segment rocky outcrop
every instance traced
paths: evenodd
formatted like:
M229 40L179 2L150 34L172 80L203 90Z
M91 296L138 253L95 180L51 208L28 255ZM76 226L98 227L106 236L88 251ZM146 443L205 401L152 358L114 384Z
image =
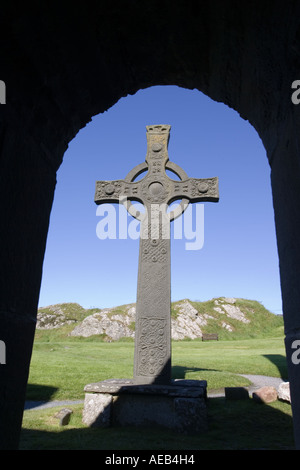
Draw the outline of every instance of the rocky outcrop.
M78 304L69 303L65 304L59 304L53 305L39 309L37 316L37 329L50 329L59 328L65 325L72 324L76 324L78 321L79 315L84 313L86 311Z
M86 317L80 324L76 325L70 334L72 336L80 336L87 337L93 335L105 335L107 339L113 341L118 340L123 337L134 337L135 323L135 305L129 305L124 308L124 313L113 314L113 309L104 309L91 315ZM201 327L207 325L207 319L212 317L207 314L198 314L198 312L187 299L175 304L174 308L176 313L176 318L171 318L171 331L172 339L177 340L181 340L186 338L193 339L202 337L202 331Z
M123 337L134 337L135 307L130 305L125 307L125 311L124 314L111 314L112 309L105 309L88 316L79 324L78 324L70 334L72 336L81 336L86 337L94 335L105 335L112 340L118 340Z
M202 337L202 331L201 327L207 325L207 314L200 315L198 312L191 304L188 300L185 300L175 305L175 311L178 312L176 319L172 318L171 321L171 333L172 339L176 340L180 340L186 338L194 339L198 337Z
M218 306L213 309L219 313L223 313L226 314L230 318L236 319L244 323L248 323L251 321L250 320L246 318L245 314L241 311L239 307L233 305L236 301L236 299L232 298L226 298L222 299L217 299L213 302Z
M60 304L39 309L38 316L37 329L49 329L58 328L67 325L74 324L74 328L68 335L87 337L94 335L103 335L103 338L108 341L115 341L125 337L134 338L135 330L135 304L130 304L119 307L102 309L89 311L84 309L79 304ZM200 303L193 303L187 299L173 303L173 308L171 320L171 335L173 340L193 339L201 338L213 321L216 328L222 328L230 332L234 332L234 327L237 323L248 324L251 322L247 316L249 310L236 306L237 299L222 297L224 298L213 299L205 309L198 308Z

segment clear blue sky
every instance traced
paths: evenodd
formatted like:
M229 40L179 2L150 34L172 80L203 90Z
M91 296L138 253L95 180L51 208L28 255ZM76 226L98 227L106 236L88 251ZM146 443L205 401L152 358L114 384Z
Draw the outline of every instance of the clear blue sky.
M86 308L95 307L104 308L135 302L136 294L139 240L99 239L95 233L100 217L95 214L98 206L94 203L95 181L101 180L123 179L132 168L145 160L146 150L146 124L171 124L169 159L183 168L190 177L203 178L219 176L220 203L204 203L204 244L201 250L186 250L186 240L171 240L171 284L172 300L189 299L202 301L221 296L245 298L259 301L274 314L282 313L278 260L270 181L270 171L264 147L254 128L234 111L221 103L216 103L198 91L169 86L165 87L152 87L122 99L106 112L93 118L70 143L57 177L57 184L51 218L44 264L39 306L68 302L77 302ZM128 215L128 223L135 219Z

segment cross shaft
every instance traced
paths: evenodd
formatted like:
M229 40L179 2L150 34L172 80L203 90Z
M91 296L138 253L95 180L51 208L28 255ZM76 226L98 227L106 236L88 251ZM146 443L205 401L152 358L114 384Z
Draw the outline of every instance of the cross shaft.
M170 255L170 221L181 214L190 202L196 202L205 201L218 202L218 178L197 179L188 177L180 167L169 161L168 152L168 146L170 131L170 125L147 126L147 152L145 162L139 165L130 172L124 180L106 181L96 181L95 204L109 203L123 203L129 212L141 221L136 311L135 352L134 361L134 380L136 384L150 383L169 384L171 379L171 294ZM175 212L167 213L167 205L178 199L182 200L181 204ZM131 201L140 201L145 207L145 213L141 214L132 206ZM180 177L180 181L172 180L166 173L166 168ZM133 181L137 176L147 170L147 175L139 181Z

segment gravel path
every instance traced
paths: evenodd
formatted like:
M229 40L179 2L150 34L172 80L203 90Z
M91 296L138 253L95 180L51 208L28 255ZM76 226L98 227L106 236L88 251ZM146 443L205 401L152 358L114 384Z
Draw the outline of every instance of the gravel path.
M276 377L272 377L257 375L250 375L242 374L240 375L250 380L253 383L247 388L252 390L265 386L272 386L278 389L278 386L285 381L281 378Z
M35 409L33 410L42 409L56 407L61 406L65 406L83 403L84 400L66 400L62 401L51 401L47 402L43 401L26 401L25 404L24 410L28 410Z
M245 388L251 393L257 389L264 386L272 386L278 389L279 384L283 382L284 380L280 378L257 375L240 374L241 376L246 378L251 381L251 385ZM66 400L62 401L51 401L47 402L39 401L26 401L24 410L28 410L33 409L35 410L55 407L62 406L66 406L70 405L83 403L84 400ZM222 391L208 393L208 397L220 397L225 396L224 390L220 390Z

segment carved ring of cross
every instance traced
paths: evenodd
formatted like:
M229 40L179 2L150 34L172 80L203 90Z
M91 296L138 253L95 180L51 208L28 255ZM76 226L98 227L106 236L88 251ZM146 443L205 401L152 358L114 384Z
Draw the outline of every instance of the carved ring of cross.
M182 198L180 203L176 206L174 210L166 214L169 218L170 222L180 216L186 209L189 203L189 199L185 198ZM127 175L125 179L126 182L133 182L137 177L148 169L148 165L145 161L131 170ZM188 177L185 171L175 163L168 161L165 166L165 169L171 171L179 177L181 181L188 179ZM130 214L140 221L142 217L139 210L133 205L131 201L125 198L122 202L125 207Z

